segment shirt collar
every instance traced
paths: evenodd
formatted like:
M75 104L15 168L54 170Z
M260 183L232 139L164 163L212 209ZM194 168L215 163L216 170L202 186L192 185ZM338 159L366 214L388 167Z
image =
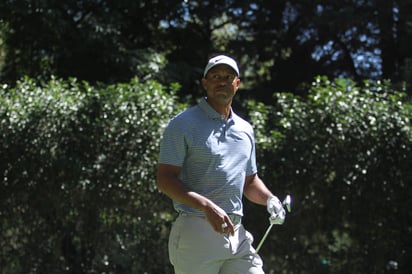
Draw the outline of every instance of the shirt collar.
M203 97L199 102L199 107L205 112L207 116L213 120L220 121L226 121L226 116L219 113L208 104L210 103L207 102L205 97ZM232 118L232 113L233 115L232 108L230 111L229 120Z

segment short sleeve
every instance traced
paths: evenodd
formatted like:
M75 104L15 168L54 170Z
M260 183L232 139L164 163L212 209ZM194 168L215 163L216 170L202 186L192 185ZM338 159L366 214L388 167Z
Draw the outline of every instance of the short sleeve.
M169 123L164 132L160 145L159 163L167 164L182 167L185 157L187 148L185 138L185 128L180 124L178 119L172 119Z
M256 146L255 144L253 130L251 130L250 138L251 140L252 148L249 160L247 164L246 173L247 177L249 175L256 174L257 172L256 152Z

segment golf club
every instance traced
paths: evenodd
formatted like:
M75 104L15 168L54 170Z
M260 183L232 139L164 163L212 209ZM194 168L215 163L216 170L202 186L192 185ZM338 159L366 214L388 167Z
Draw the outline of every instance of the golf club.
M256 249L256 253L258 253L261 247L269 233L273 225L272 222L267 229L264 235L261 240ZM287 211L290 212L291 210L291 196L289 195L288 194L282 203L283 206L286 207Z

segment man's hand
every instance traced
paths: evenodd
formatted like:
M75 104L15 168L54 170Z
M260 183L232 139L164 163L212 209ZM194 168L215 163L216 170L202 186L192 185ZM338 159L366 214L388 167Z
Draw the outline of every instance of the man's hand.
M273 196L268 198L267 203L267 209L270 215L269 220L271 224L275 224L280 225L284 223L286 215L286 212L281 202L276 196Z
M229 233L234 236L235 231L234 226L230 218L224 210L212 202L211 201L207 203L207 205L203 210L207 219L213 228L217 233L224 234Z

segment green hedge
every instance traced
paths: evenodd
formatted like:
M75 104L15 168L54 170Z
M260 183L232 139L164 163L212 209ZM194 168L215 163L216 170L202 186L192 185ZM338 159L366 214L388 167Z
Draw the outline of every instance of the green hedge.
M134 79L129 83L106 86L91 86L84 81L52 79L49 83L39 84L30 79L22 79L14 87L0 86L0 172L2 179L0 186L0 273L171 273L167 250L167 240L171 221L174 216L170 200L155 189L155 169L161 133L168 120L183 108L174 95L179 86L166 87L156 82ZM250 101L248 114L255 128L260 176L280 198L289 192L293 197L292 211L284 225L273 228L261 250L267 273L407 273L411 271L412 225L411 207L412 159L411 103L402 92L392 91L390 83L366 82L361 86L347 79L330 80L319 77L313 84L307 96L303 98L286 93L275 94L273 106ZM258 244L268 224L265 208L246 202L245 227L253 233Z
M94 87L84 82L80 83L73 79L66 81L55 79L40 85L29 79L22 79L14 88L3 86L0 92L0 173L2 177L0 188L0 257L1 273L142 273L142 268L149 273L165 273L169 268L166 249L167 229L171 219L170 202L157 192L155 185L155 168L162 129L166 123L181 106L175 103L173 94L178 87L173 85L168 90L159 83L149 81L142 84L137 78L128 83L109 86ZM159 264L159 257L165 262Z
M250 113L256 132L261 173L273 190L282 194L291 193L294 198L294 210L283 226L273 233L264 250L269 269L274 269L276 273L388 273L396 268L403 273L411 272L412 238L412 159L411 101L407 101L404 93L391 90L390 83L366 82L361 86L347 79L337 79L331 82L327 78L317 77L306 98L297 97L287 93L275 94L273 106L250 102ZM263 232L258 230L256 234L260 236ZM259 220L251 220L253 224Z

